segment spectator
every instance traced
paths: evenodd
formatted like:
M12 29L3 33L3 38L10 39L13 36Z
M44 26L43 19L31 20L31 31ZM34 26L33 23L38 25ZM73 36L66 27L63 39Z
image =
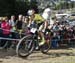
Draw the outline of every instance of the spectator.
M1 26L2 18L0 18L0 37L2 37L2 31Z
M3 19L3 20L1 24L1 27L3 31L3 37L6 38L10 38L10 31L11 27L8 22L8 18L6 17L4 18ZM7 41L8 40L3 40L1 44L3 44L0 46L3 46ZM11 43L11 42L8 41L8 45L7 44L6 48L9 47L10 47Z
M15 39L17 38L16 33L16 27L15 26L16 22L15 17L16 16L12 15L10 21L9 19L9 24L11 27L11 34L12 38L16 38Z
M0 37L2 37L2 31L1 26L2 18L0 18ZM0 40L0 48L1 46L2 40Z
M12 15L10 20L9 21L10 26L11 24L11 29L12 31L17 30L15 28L15 24L16 20L15 22L15 17L16 16Z
M9 36L11 27L8 22L8 18L6 17L5 17L2 22L1 25L2 30L3 28L3 33L5 37L6 35Z
M24 16L20 15L19 14L18 19L16 23L16 28L20 35L19 39L20 38L21 38L22 29L23 21L22 22L23 17Z
M22 24L23 32L25 32L26 31L28 23L29 23L29 18L27 16L23 16L23 26Z

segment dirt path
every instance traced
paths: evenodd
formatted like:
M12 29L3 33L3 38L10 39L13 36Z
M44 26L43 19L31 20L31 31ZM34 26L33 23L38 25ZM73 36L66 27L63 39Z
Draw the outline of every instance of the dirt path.
M75 49L73 48L69 48L71 49L60 49L54 50L50 50L47 55L43 54L39 51L37 51L29 56L29 57L25 59L21 58L16 55L15 50L7 50L9 51L4 50L0 50L0 63L75 63Z

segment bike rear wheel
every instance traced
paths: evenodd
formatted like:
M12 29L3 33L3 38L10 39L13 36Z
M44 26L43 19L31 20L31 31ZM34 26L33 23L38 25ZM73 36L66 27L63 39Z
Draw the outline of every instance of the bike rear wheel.
M46 54L50 49L51 48L51 37L50 37L50 33L48 32L48 34L45 33L44 37L45 36L45 43L42 46L40 46L40 49L43 54ZM47 32L47 31L46 31Z
M50 49L50 47L51 43L49 42L45 42L41 47L40 45L40 49L43 54L46 54Z

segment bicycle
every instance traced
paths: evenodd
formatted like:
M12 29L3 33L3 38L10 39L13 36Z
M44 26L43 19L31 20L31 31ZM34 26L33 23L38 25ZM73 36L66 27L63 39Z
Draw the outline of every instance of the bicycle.
M39 38L38 40L38 33L36 28L32 28L28 34L21 39L17 45L16 50L17 55L21 57L25 57L25 58L29 56L35 49L37 47L35 45L36 43L42 53L45 54L49 51L51 44L50 40L51 41L50 37L50 33L47 29L44 33L45 43L41 46L39 46L40 40Z

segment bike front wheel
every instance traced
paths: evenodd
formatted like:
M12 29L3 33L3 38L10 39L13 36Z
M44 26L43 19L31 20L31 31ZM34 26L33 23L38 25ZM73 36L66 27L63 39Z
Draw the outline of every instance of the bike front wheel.
M21 57L27 57L32 53L34 49L34 45L32 35L28 35L24 37L19 41L18 45L17 43L16 51L17 55Z

